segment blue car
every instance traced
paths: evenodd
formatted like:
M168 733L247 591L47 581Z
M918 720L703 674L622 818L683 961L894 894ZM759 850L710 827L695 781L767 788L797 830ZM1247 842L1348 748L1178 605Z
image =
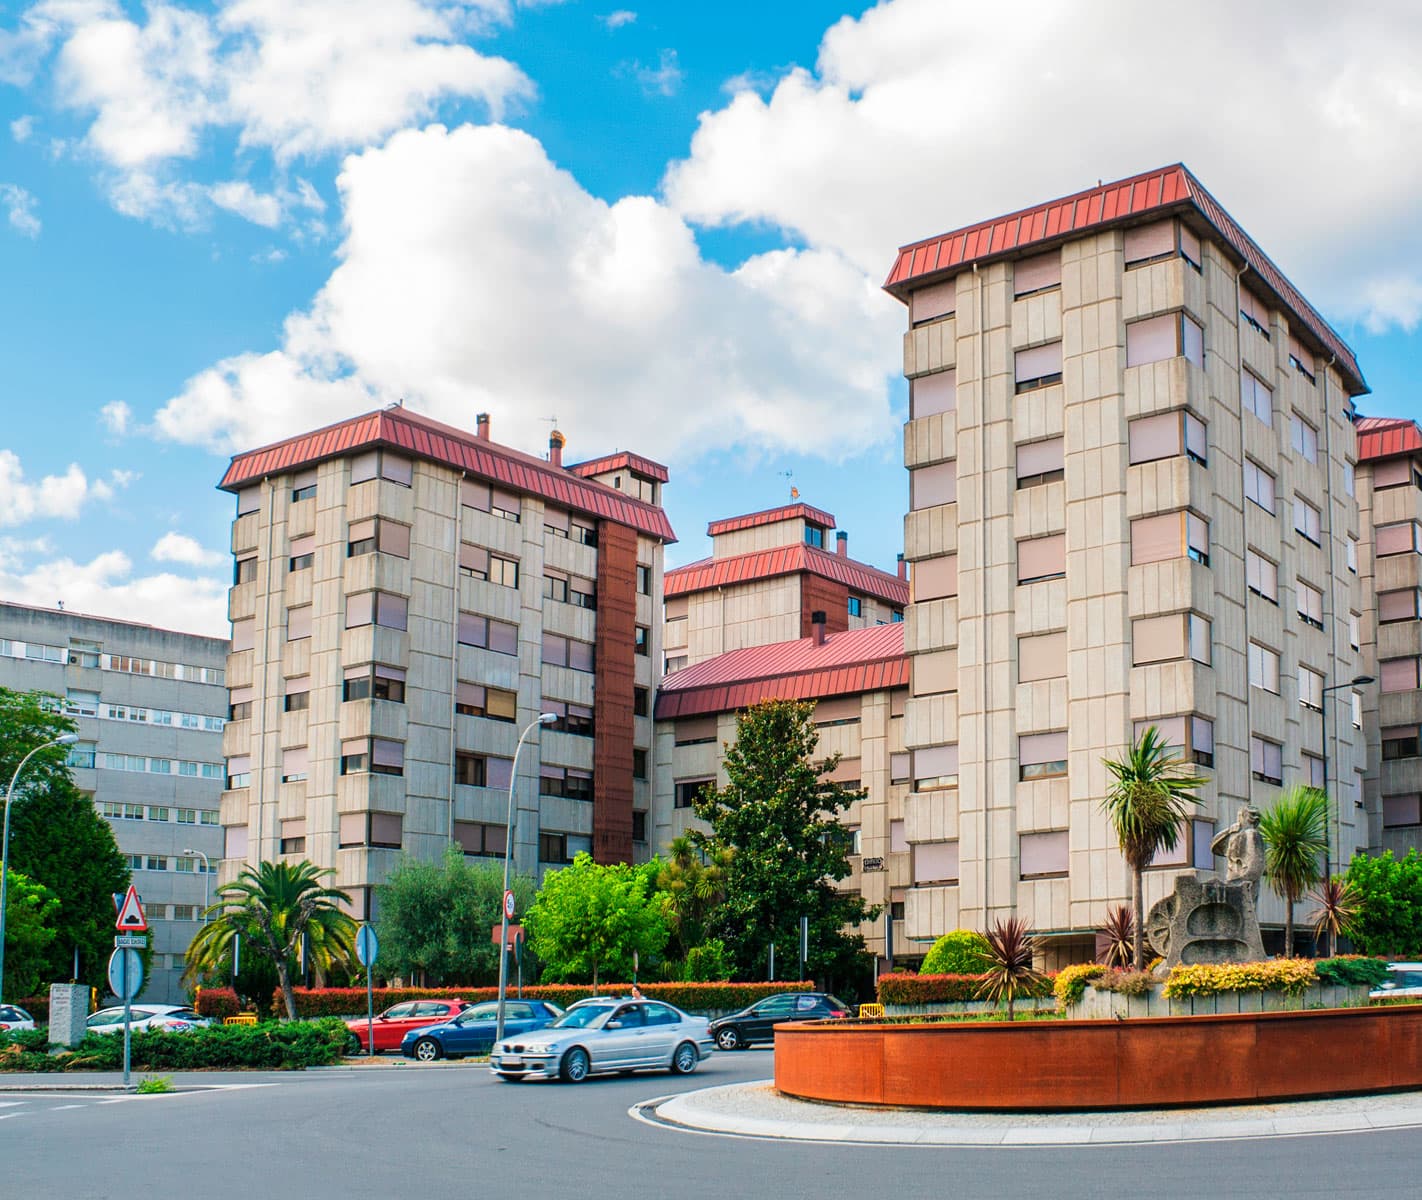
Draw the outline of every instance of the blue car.
M495 1040L497 1003L492 1001L472 1005L454 1018L443 1023L415 1028L404 1035L400 1051L406 1057L428 1062L445 1057L452 1058L489 1053ZM546 1001L505 1000L505 1036L512 1036L547 1026L562 1016L563 1009Z

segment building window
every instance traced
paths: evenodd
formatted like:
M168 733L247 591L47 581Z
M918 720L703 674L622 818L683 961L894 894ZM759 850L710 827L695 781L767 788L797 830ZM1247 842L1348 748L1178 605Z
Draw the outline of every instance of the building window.
M405 487L412 486L413 465L411 460L385 450L372 450L352 457L350 480L352 485L376 478L381 478Z
M650 712L650 692L648 688L638 686L634 688L634 715L644 717L648 716Z
M540 832L539 837L539 860L543 862L559 864L573 861L569 854L567 835L562 833Z
M517 718L517 695L512 691L488 687L461 680L456 685L455 712L461 715L486 718L506 722L514 722Z
M1422 543L1417 523L1409 522L1378 526L1375 532L1376 553L1378 557L1388 556L1396 554L1417 552ZM1356 571L1355 557L1350 556L1349 568Z
M1360 648L1360 616L1356 613L1350 613L1348 620L1349 634L1349 641L1350 647L1356 650Z
M315 468L295 473L292 479L291 496L291 501L295 503L315 497L317 490L317 474Z
M910 779L911 765L911 757L909 752L897 752L889 754L890 782L895 784L906 782Z
M650 652L650 631L647 627L637 626L635 630L635 639L634 643L636 655L648 656Z
M959 746L954 744L923 748L912 751L913 790L919 792L957 787L959 778Z
M1130 422L1128 430L1130 464L1142 464L1184 454L1194 461L1206 466L1208 459L1208 437L1205 423L1192 413L1183 410L1142 417Z
M1244 466L1244 489L1245 497L1272 515L1276 510L1275 481L1273 475L1251 460L1246 460Z
M410 527L384 518L371 518L350 523L348 530L347 557L356 557L377 551L408 559L410 554Z
M709 785L714 785L714 778L698 778L686 780L675 781L674 808L685 809L693 807L703 788Z
M81 742L71 747L66 760L69 767L75 769L91 769L95 767L96 757L96 744Z
M1241 408L1245 411L1250 411L1267 427L1272 427L1273 401L1273 393L1271 388L1256 376L1248 371L1241 371L1240 378Z
M570 539L590 547L596 547L598 543L596 525L573 516L570 522Z
M566 577L549 572L544 575L544 597L561 602L567 602L569 594L569 582Z
M491 503L490 510L491 514L513 523L521 523L521 496L495 488L491 492Z
M1323 675L1307 667L1300 665L1298 677L1299 685L1299 703L1315 711L1322 711L1324 679Z
M913 565L912 580L914 601L919 602L950 597L958 595L957 567L958 557L956 553L919 561Z
M467 786L482 787L486 786L486 768L484 756L469 753L457 752L455 758L455 784Z
M959 843L955 840L917 843L912 846L912 879L915 886L956 884L959 879Z
M1016 446L1016 463L1017 489L1023 489L1064 479L1064 452L1063 439L1059 437Z
M910 323L914 327L955 314L957 284L956 277L942 282L915 289L910 295Z
M1323 595L1321 591L1302 581L1297 581L1296 593L1298 615L1305 624L1320 630L1324 629L1323 616Z
M1345 493L1350 497L1355 497L1356 493L1356 469L1354 464L1350 461L1344 461L1343 468L1343 480Z
M1382 798L1382 815L1384 828L1396 828L1422 825L1422 797L1417 794L1388 796Z
M507 843L506 835L507 831L505 825L460 821L454 822L454 837L466 856L504 857Z
M591 802L594 798L594 780L591 772L583 770L552 765L545 763L540 770L540 796L558 797Z
M1422 593L1414 587L1400 590L1379 592L1377 609L1379 625L1416 619L1422 611L1419 601Z
M1274 605L1278 604L1277 579L1277 565L1251 548L1246 551L1246 583L1249 591Z
M594 710L590 707L562 701L545 699L543 703L542 712L554 714L559 719L550 726L555 730L578 736L594 736Z
M458 619L457 640L461 644L485 648L497 652L512 655L518 654L518 626L466 612L460 612Z
M286 679L284 690L284 711L289 712L309 710L310 690L310 676L303 676Z
M1213 723L1210 719L1194 714L1187 714L1178 716L1136 721L1133 728L1134 739L1138 741L1148 728L1154 726L1168 747L1177 755L1200 766L1210 767L1214 766Z
M1348 534L1346 546L1346 564L1349 571L1356 574L1358 570L1358 538Z
M489 554L488 578L489 582L502 586L513 588L518 588L519 572L519 566L518 561Z
M1294 499L1294 521L1296 531L1315 545L1321 545L1321 515L1318 509L1308 502L1296 495Z
M807 545L823 549L825 531L823 527L807 523L804 530L804 540Z
M638 594L650 595L652 570L650 566L638 563L636 570L636 586Z
M372 624L405 631L408 621L408 600L404 597L385 592L363 592L346 597L346 628L352 628Z
M1406 657L1381 661L1379 670L1380 691L1384 693L1393 693L1417 690L1422 683L1419 679L1419 666L1417 657Z
M1247 288L1240 287L1240 315L1244 322L1264 336L1266 340L1270 339L1270 320L1269 311L1262 301Z
M676 722L674 728L674 745L679 746L687 746L707 744L716 744L718 740L718 720L714 714L700 717L685 718Z
M228 790L249 787L250 783L251 760L249 755L233 756L227 760L227 775L226 786Z
M848 614L851 617L858 617L862 616L862 598L850 595L847 602Z
M1310 463L1318 463L1318 431L1296 413L1291 417L1291 443L1294 450Z
M1014 298L1020 298L1060 288L1062 275L1061 250L1057 249L1016 261L1013 265Z
M646 749L634 746L633 753L633 779L644 780L648 779L648 753Z
M956 410L956 370L948 369L910 380L910 419L919 419Z
M286 635L288 641L295 641L310 638L312 633L312 626L313 606L309 604L287 609L287 620Z
M166 871L168 868L168 860L166 856L149 855L146 859L145 869L149 871Z
M1183 312L1176 312L1126 324L1127 367L1132 367L1182 357L1199 366L1203 366L1203 331L1200 325Z
M1316 385L1316 362L1312 353L1295 338L1291 336L1290 341L1289 363L1294 370L1305 377L1311 385Z
M948 649L929 653L921 653L911 656L911 681L912 693L916 696L957 692L959 685L957 658L958 654L956 646Z
M1061 383L1062 377L1062 342L1056 341L1042 346L1016 351L1014 358L1015 390L1018 394Z
M314 559L315 539L312 534L290 539L289 550L288 569L292 572L309 568L313 565Z
M1322 758L1305 752L1302 756L1303 762L1303 776L1308 786L1325 789L1324 766Z
M1178 512L1136 519L1131 522L1131 565L1141 565L1186 556L1205 566L1209 566L1209 523L1194 513Z
M1248 648L1248 675L1250 686L1262 689L1275 694L1279 694L1279 657L1277 653L1255 642L1250 642Z
M1389 727L1381 730L1381 758L1386 761L1417 757L1422 754L1422 734L1417 726Z
M1025 781L1062 777L1067 774L1067 732L1057 732L1020 735L1018 741L1019 781Z
M1044 634L1020 636L1017 640L1019 682L1023 683L1064 677L1067 673L1067 636L1064 631ZM915 655L915 662L925 656Z
M1026 833L1019 834L1019 854L1020 876L1023 880L1041 878L1061 877L1068 875L1069 855L1069 836L1066 830Z
M238 558L234 565L234 584L238 585L255 581L258 561L256 557ZM93 665L98 666L97 661Z
M1132 624L1133 646L1133 665L1139 666L1185 658L1207 665L1211 663L1211 630L1209 620L1193 613L1136 619Z
M570 577L569 584L569 602L575 606L588 610L596 610L596 591L595 584L590 581L575 577Z
M647 839L647 812L640 810L634 810L632 814L632 837L634 842L646 843Z
M376 848L401 849L403 837L403 815L394 813L371 812L342 814L339 819L338 845L343 848L364 845Z
M563 666L576 670L591 672L595 670L595 648L593 644L579 641L552 634L547 633L543 635L542 652L542 660L545 665Z
M1279 744L1251 735L1250 742L1251 765L1252 777L1258 781L1278 785L1282 785L1282 748Z
M955 459L910 470L911 509L915 511L956 502L956 480L957 464Z

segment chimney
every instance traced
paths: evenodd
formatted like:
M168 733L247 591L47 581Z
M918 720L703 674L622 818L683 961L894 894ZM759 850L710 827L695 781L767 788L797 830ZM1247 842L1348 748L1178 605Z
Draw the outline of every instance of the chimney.
M549 440L549 460L551 465L558 468L562 468L562 454L565 443L565 437L556 429L551 432Z
M490 440L490 415L486 412L480 412L476 418L476 429L478 439L487 441Z
M904 554L900 552L897 556L897 577L901 580L907 580L907 566Z
M848 551L847 545L848 541L848 537L847 532L841 530L836 533L836 551L839 557L847 557Z
M824 610L816 610L811 613L812 638L815 646L822 646L825 642L827 616Z

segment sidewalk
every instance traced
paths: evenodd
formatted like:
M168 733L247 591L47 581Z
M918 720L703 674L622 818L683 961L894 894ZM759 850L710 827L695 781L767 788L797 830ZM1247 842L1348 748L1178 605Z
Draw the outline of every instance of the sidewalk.
M636 1119L665 1128L699 1133L847 1144L983 1147L1010 1147L1155 1142L1184 1142L1358 1132L1422 1126L1422 1092L1239 1106L1151 1111L1046 1114L1042 1113L998 1114L863 1108L807 1102L779 1095L769 1080L711 1088L645 1102L628 1111Z

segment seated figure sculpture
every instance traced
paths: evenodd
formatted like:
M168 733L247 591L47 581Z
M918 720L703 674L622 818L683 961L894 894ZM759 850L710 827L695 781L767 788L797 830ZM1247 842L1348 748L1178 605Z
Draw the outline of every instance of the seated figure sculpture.
M1177 964L1259 961L1265 958L1256 910L1264 864L1264 843L1259 830L1260 813L1247 804L1241 806L1235 822L1215 836L1210 847L1216 855L1223 854L1227 862L1226 879L1199 880L1192 875L1177 877L1173 894L1156 903L1150 910L1145 931L1150 943L1164 960L1160 970L1167 971Z

